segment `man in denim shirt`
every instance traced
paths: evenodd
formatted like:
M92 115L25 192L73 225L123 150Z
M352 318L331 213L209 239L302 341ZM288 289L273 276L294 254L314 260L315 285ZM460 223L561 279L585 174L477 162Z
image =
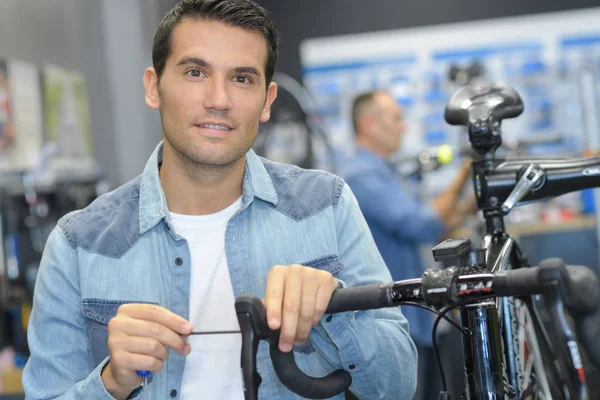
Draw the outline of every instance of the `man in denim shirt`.
M357 147L354 157L348 163L344 177L355 194L378 248L388 267L394 280L417 278L424 273L424 264L419 253L419 245L426 243L436 243L442 239L442 235L460 224L468 210L467 203L459 204L458 200L463 186L470 175L470 162L465 162L457 177L431 204L422 204L405 190L394 167L387 162L387 158L399 149L405 129L401 108L388 92L369 92L356 97L353 103L352 114ZM428 400L439 396L438 384L432 351L432 338L433 316L429 311L406 306L403 310L410 324L410 332L419 350L419 392L427 393L418 398Z
M88 399L243 398L240 367L240 334L188 336L193 331L239 330L233 305L236 296L251 292L264 299L270 329L281 328L280 351L294 351L298 366L311 376L322 376L341 367L352 375L351 391L362 399L409 399L416 386L416 349L408 333L408 325L399 308L323 315L334 289L392 280L350 189L340 178L324 172L310 171L261 159L251 150L260 122L267 121L278 88L271 80L277 55L277 35L266 11L251 0L185 0L168 13L160 24L153 44L153 67L144 72L145 100L150 108L160 110L164 136L139 177L99 199L85 209L64 216L50 236L39 271L28 335L31 356L24 371L23 382L28 399ZM257 354L257 367L263 379L259 394L262 399L292 399L299 398L278 382L263 342ZM153 372L144 386L137 370Z

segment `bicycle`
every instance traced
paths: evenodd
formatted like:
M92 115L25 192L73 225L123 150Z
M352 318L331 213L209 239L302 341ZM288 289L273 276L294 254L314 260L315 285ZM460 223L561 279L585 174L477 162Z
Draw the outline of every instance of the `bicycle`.
M445 118L448 124L466 126L473 151L481 156L481 160L473 163L473 178L478 210L482 210L486 225L484 247L487 251L488 270L492 272L529 267L526 256L521 252L517 242L505 232L504 217L518 204L556 196L570 192L600 185L600 175L591 172L600 165L600 158L569 159L547 158L502 160L495 158L495 152L502 143L501 124L503 119L518 117L523 111L523 103L518 93L509 86L501 83L493 85L483 92L468 86L461 88L452 96L445 110ZM575 383L568 384L570 394L566 394L560 383L569 381L564 372L567 368L564 361L557 367L549 356L550 348L544 338L548 323L541 298L530 297L519 300L510 299L499 301L497 305L501 322L507 376L511 385L517 393L525 392L533 381L534 375L538 383L538 398L561 400L575 397Z
M501 160L495 158L495 152L502 142L500 126L503 119L514 118L522 112L523 104L517 92L508 85L498 83L484 90L477 90L468 86L459 89L446 105L445 118L449 124L466 126L472 148L482 157L472 165L477 204L487 223L483 249L472 249L469 239L444 241L433 249L436 261L451 262L455 267L425 273L422 278L376 285L336 290L330 302L328 313L410 305L425 307L439 314L433 331L450 310L459 308L466 376L465 398L492 400L534 397L541 399L588 399L587 388L577 338L581 341L593 364L600 367L600 318L600 285L595 274L588 269L561 266L557 261L549 261L547 266L531 267L515 241L505 231L504 218L515 205L600 185L600 158L572 159L543 158L539 159ZM248 399L257 399L259 380L256 371L256 349L260 340L271 341L270 354L276 372L282 383L295 393L310 398L328 398L350 387L350 375L342 369L322 378L307 377L295 364L292 352L283 354L277 349L278 333L269 330L264 319L262 304L256 297L241 295L235 304L243 335L242 366ZM572 332L564 306L575 320L577 335ZM450 399L441 370L443 391L440 399Z

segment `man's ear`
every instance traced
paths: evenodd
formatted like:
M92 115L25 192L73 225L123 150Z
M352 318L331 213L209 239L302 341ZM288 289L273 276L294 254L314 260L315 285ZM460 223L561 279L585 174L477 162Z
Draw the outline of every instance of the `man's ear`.
M277 96L277 92L278 88L276 82L271 82L268 87L266 96L266 100L262 111L260 117L260 122L267 122L270 118L271 106Z
M361 134L361 135L370 137L373 133L375 126L377 122L375 114L370 113L366 113L368 114L364 114L358 118L357 125L358 130Z
M158 89L158 77L154 68L150 67L144 71L143 81L145 89L145 101L148 107L155 110L160 108L160 99Z

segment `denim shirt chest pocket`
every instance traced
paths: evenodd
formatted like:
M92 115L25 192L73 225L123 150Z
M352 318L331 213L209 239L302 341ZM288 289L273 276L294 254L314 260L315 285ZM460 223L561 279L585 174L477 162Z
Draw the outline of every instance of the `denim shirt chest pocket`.
M153 302L127 301L96 299L83 299L81 303L81 311L85 319L85 323L88 339L88 345L92 361L94 367L100 364L109 355L108 346L108 324L111 319L116 316L118 310L121 305L134 303L139 304L158 304Z
M311 260L303 263L298 263L301 265L311 267L316 269L323 270L328 272L337 278L341 269L343 266L337 255L330 255ZM315 352L315 349L310 339L302 344L297 344L293 346L293 351L297 353L309 355Z

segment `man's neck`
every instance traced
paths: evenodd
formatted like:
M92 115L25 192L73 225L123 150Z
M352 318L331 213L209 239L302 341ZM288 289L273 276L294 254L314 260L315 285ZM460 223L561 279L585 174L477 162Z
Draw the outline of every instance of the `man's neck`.
M376 143L361 136L359 136L356 140L358 146L373 153L377 155L383 159L385 159L389 156L389 152L388 152L380 146L379 147Z
M224 209L235 202L242 195L242 187L245 164L245 156L238 160L233 165L215 167L215 166L191 165L191 162L182 161L173 149L169 149L165 146L163 154L163 161L160 171L160 178L167 200L168 207L171 212L187 215L207 215L215 213Z

